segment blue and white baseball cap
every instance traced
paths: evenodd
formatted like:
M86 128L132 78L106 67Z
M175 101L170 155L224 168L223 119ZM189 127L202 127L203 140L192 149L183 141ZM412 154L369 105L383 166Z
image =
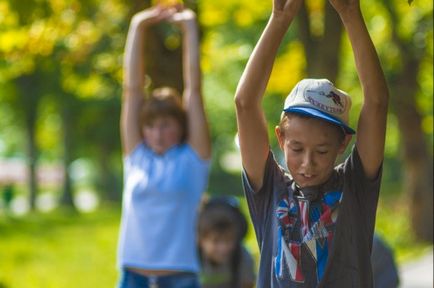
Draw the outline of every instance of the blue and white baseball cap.
M339 126L343 129L346 134L355 134L355 130L354 130L348 126L349 113L351 106L351 99L347 93L334 87L333 83L326 79L304 79L297 83L297 84L287 97L284 103L284 112L288 112L301 114L316 118L318 118Z

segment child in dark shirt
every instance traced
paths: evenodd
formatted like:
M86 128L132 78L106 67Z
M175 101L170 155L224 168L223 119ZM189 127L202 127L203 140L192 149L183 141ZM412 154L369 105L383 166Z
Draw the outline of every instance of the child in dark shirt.
M200 277L202 288L250 288L254 287L255 279L255 265L252 257L242 243L247 231L247 222L239 207L237 199L232 197L217 197L209 200L204 204L199 214L198 227L198 236L199 252L201 259L201 270Z
M355 131L347 125L351 102L348 94L338 89L327 79L304 79L297 84L286 99L281 113L281 120L275 131L279 145L284 154L288 171L279 166L270 150L266 121L260 104L267 85L278 48L290 24L304 0L273 0L273 10L268 23L249 60L238 86L235 98L239 138L243 167L243 183L261 254L257 287L355 287L368 288L373 286L370 258L384 151L388 98L387 85L375 49L365 25L358 0L329 0L344 24L352 46L358 75L363 89L364 102L359 116L356 142L349 157L342 164L335 166L337 156L343 153Z

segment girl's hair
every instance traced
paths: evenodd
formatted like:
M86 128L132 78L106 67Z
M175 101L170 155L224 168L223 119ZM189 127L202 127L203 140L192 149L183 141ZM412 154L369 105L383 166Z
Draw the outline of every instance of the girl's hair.
M240 283L239 272L241 256L242 251L241 248L242 241L246 234L248 225L246 219L240 210L238 200L234 197L215 197L204 204L200 210L198 224L198 234L199 238L205 237L211 233L216 233L221 234L231 232L236 238L236 247L232 255L231 264L231 287L240 287ZM203 260L203 254L199 244L199 254L201 259Z
M145 100L141 113L140 121L142 126L145 125L150 125L156 118L164 116L169 116L175 118L180 125L182 130L182 134L181 141L184 142L187 137L187 116L185 111L182 105L181 98L179 94L174 88L166 87L162 87L153 90L149 98Z

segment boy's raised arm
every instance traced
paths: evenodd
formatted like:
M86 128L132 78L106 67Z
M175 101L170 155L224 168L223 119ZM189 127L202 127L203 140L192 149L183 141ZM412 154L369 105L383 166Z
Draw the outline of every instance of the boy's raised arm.
M247 63L246 67L238 85L235 97L239 140L243 166L253 187L256 191L262 187L263 178L266 161L269 151L269 144L266 120L261 107L261 101L266 89L272 69L275 57L281 42L289 26L300 7L302 0L273 0L273 12L267 25Z
M372 178L376 177L379 168L383 160L386 126L388 99L388 90L384 75L374 46L370 37L361 12L359 0L329 0L339 14L346 29L352 46L357 70L362 87L364 96L364 102L361 111L358 123L356 145L367 177Z
M183 102L188 118L188 142L199 155L203 159L209 159L211 156L211 146L208 125L206 115L204 110L204 106L201 88L200 51L198 27L195 13L189 9L186 9L174 15L172 21L179 25L183 33L183 77L184 81Z

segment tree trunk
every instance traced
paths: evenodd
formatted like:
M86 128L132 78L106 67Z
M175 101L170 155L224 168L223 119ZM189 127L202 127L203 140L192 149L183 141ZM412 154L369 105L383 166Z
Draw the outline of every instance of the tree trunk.
M26 116L26 123L27 153L27 183L29 194L29 204L30 210L35 210L36 206L37 188L38 185L36 169L37 169L37 160L38 150L35 141L35 119L31 116Z
M72 117L73 101L70 99L71 95L62 94L61 107L61 112L63 132L63 162L62 160L63 168L63 185L62 194L60 198L60 203L61 205L75 210L75 206L74 202L72 182L70 176L69 167L73 159L72 158L72 129L73 121Z
M177 29L172 24L163 23L152 27L147 31L145 47L145 51L146 71L150 79L151 88L157 88L163 86L168 86L174 88L182 94L183 88L182 65L182 36ZM133 9L132 14L146 7L150 7L151 1L143 1L135 0L135 4ZM196 11L196 3L192 4L187 1L184 5Z
M339 58L343 28L340 18L332 6L326 1L324 8L324 30L321 36L315 36L310 27L308 11L305 2L302 7L298 19L299 23L298 27L298 31L301 40L304 46L306 62L307 62L306 72L309 78L326 78L335 83L338 74L339 66Z
M399 128L401 132L401 137L403 149L403 156L405 176L404 181L404 186L410 200L410 211L411 223L417 239L428 241L433 241L433 161L432 156L428 151L424 135L422 129L422 118L416 106L415 97L417 90L417 73L413 74L410 69L404 69L392 91L392 95L394 104L392 108L397 115Z
M116 174L111 167L110 158L111 153L110 152L114 150L109 147L100 146L101 150L98 157L99 161L98 162L100 174L99 178L100 180L99 186L104 193L101 197L102 201L119 202L121 198L122 193L120 192L122 189L117 176L117 172Z
M151 80L152 88L156 88L164 86L168 86L174 88L182 94L183 89L182 66L182 48L181 36L174 30L170 29L169 25L163 23L158 26L152 27L146 37L147 41L145 48L146 70ZM166 43L172 41L174 46L171 50Z
M29 206L31 210L34 210L36 205L37 189L38 185L37 180L37 175L36 171L38 154L38 150L35 139L36 129L37 107L40 95L37 87L39 83L37 77L37 73L27 75L23 75L16 79L17 86L19 93L20 105L23 109L24 113L23 117L25 122L26 135L27 171L27 179Z

